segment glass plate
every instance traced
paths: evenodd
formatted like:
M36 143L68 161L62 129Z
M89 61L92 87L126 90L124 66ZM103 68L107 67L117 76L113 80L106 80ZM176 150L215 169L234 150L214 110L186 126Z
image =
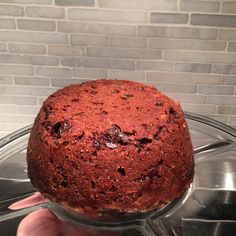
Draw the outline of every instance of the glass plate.
M48 208L61 218L89 229L89 231L110 232L116 233L113 235L169 235L198 235L212 235L216 236L223 235L236 235L236 131L232 128L216 121L205 117L190 113L185 113L186 118L188 123L194 148L195 158L195 174L193 182L189 190L180 199L176 200L157 212L153 212L133 219L115 223L100 223L85 221L69 214L59 207L49 201L17 210L8 209L10 205L35 193L35 189L32 186L27 176L26 155L26 149L31 126L28 126L0 140L0 235L3 236L15 235L17 227L22 218L31 212L41 208Z

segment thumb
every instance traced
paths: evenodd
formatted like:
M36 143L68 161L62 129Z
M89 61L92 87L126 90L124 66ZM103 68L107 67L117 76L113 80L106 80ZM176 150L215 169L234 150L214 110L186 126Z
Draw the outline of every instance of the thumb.
M59 236L60 234L58 227L58 221L56 217L49 210L45 209L41 209L39 210L34 212L25 217L21 222L18 228L17 232L17 236L26 236L30 235L31 236L40 236L44 235L45 236Z

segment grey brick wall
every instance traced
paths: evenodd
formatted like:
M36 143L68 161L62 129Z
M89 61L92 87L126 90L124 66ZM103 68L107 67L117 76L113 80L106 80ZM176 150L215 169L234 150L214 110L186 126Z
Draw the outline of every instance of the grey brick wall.
M28 124L32 123L44 99L51 93L61 87L73 83L78 83L99 78L128 79L154 85L173 98L180 101L184 109L211 117L236 128L236 0L83 0L0 0L0 137Z

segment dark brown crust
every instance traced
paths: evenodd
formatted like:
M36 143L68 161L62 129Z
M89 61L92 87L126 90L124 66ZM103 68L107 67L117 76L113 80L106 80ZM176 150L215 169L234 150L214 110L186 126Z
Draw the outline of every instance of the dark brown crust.
M91 82L69 86L59 90L50 96L44 103L36 119L30 136L27 154L28 174L32 183L38 190L51 199L87 215L101 216L110 212L135 212L152 210L176 198L180 197L192 181L194 164L193 159L193 150L187 125L180 105L158 91L153 87L130 81L108 80L98 80Z

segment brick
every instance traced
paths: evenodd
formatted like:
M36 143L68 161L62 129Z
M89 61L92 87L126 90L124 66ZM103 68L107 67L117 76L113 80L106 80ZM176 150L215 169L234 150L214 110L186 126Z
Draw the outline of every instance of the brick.
M194 104L182 103L181 106L185 112L186 111L200 114L212 114L216 113L216 106L214 105L198 104Z
M77 34L72 34L70 37L70 43L73 45L90 46L108 46L108 37L106 36L89 35Z
M120 35L135 36L136 34L136 27L132 25L119 25L105 24L95 23L97 24L91 23L90 23L70 22L59 22L58 25L58 31L62 32L73 33L83 33L94 34L113 35Z
M206 100L206 96L205 95L191 94L184 94L168 93L170 94L166 94L176 101L180 101L180 103L197 104L204 104Z
M40 31L55 31L56 29L56 23L52 21L40 20L34 20L22 19L18 19L17 22L19 29L27 30Z
M109 71L109 77L110 79L127 80L140 81L144 81L145 79L145 73L140 71Z
M29 124L33 123L33 122L35 118L35 116L33 115L23 115L25 116L18 114L1 114L0 119L0 123L18 123Z
M232 52L236 52L236 42L229 42L228 49L228 51Z
M59 45L49 45L48 49L48 53L49 55L64 56L81 56L85 55L85 48L83 47L75 46Z
M49 7L28 6L26 8L26 14L28 17L45 18L62 19L65 17L64 9L63 8Z
M230 64L231 65L223 64L216 64L214 65L213 66L213 73L218 74L236 74L236 65Z
M1 74L5 74L22 75L32 75L33 73L33 67L31 66L27 66L11 65L1 65L0 63L0 68Z
M3 54L1 55L0 56L0 63L4 63L23 64L42 65L58 65L59 60L58 59L58 58L50 56L26 55L12 54Z
M24 8L22 6L8 5L0 5L0 15L2 16L6 15L7 16L24 16Z
M177 4L175 0L147 0L149 1L143 0L128 0L130 1L124 0L118 0L120 1L112 0L98 0L99 6L103 8L127 9L148 10L168 10L172 11L177 9Z
M61 68L55 67L57 68L47 67L37 67L35 70L35 72L37 75L51 77L70 77L71 75L71 70L68 68Z
M131 48L146 48L147 46L147 39L142 37L110 37L109 40L109 45L112 47Z
M164 38L158 39L154 38L150 38L149 43L149 47L151 48L158 49L162 49L181 50L196 50L215 51L220 51L225 50L226 46L226 42L222 41L203 40L181 39L162 39Z
M135 49L115 48L105 48L88 47L87 50L87 54L88 56L97 57L117 58L137 59L154 59L156 60L161 58L161 52L159 51L143 49Z
M151 13L151 17L150 19L151 23L167 23L180 24L187 23L189 18L188 14L176 13L159 13L153 12Z
M94 0L55 0L55 4L61 6L85 6L89 7L90 6L94 6L95 4Z
M0 113L1 115L5 113L6 114L16 114L17 112L16 105L14 104L0 104Z
M5 124L0 123L0 128L1 132L3 131L12 132L24 127L25 126L29 125L27 123L25 124L19 124L11 123L7 124L9 123L3 123Z
M231 116L229 119L229 124L233 124L236 125L236 116Z
M186 0L181 0L180 5L180 9L181 11L194 12L218 12L220 7L220 3L216 1L202 1L196 0L198 1Z
M228 119L228 116L223 115L219 115L215 114L217 115L205 115L208 117L215 120L226 124Z
M16 25L14 20L12 19L6 19L2 18L1 20L0 18L0 29L16 29Z
M236 76L223 76L221 83L224 85L236 85Z
M63 58L62 59L62 65L66 66L79 67L95 68L112 69L116 69L133 70L134 68L134 62L133 60L117 59L96 58L76 57L65 57Z
M236 2L223 2L222 11L224 13L236 13Z
M147 12L135 11L126 11L112 10L92 9L80 9L73 8L69 9L69 19L73 20L84 21L92 21L99 22L97 21L113 22L117 22L136 23L143 23L148 22L148 16Z
M52 4L52 0L0 0L0 3L10 3L25 4L37 4L37 5L41 4L45 5L46 4Z
M229 105L235 106L236 102L236 96L227 96L221 95L223 96L215 95L211 95L213 96L208 96L207 99L207 103L210 104L220 105L224 105L231 106Z
M236 32L235 30L227 29L218 29L218 39L223 40L235 40L236 38Z
M4 43L0 43L0 52L6 52L7 50L7 45Z
M40 106L18 106L18 110L20 114L26 114L33 115L37 115L40 109Z
M107 70L95 69L90 69L81 68L77 69L73 69L73 73L74 77L85 78L96 78L94 79L101 78L106 78L108 77L108 73Z
M14 80L15 84L20 85L25 85L42 86L49 86L50 82L49 84L49 80L48 78L36 77L37 76L29 77L18 77L18 76L14 78Z
M198 85L198 93L201 94L209 95L213 94L224 95L233 95L234 93L234 87L232 86L228 86L216 85L212 86L214 85Z
M225 53L221 52L217 53L218 52L197 52L191 51L193 52L183 51L165 51L163 57L163 59L167 60L184 61L188 61L203 63L235 63L236 59L236 54Z
M185 73L167 72L147 72L147 81L157 82L174 83L179 83L198 84L219 84L220 82L221 76L211 75L206 74L206 75L199 73L201 74L191 73Z
M217 32L216 29L203 28L183 27L173 27L159 26L141 25L139 26L138 27L138 36L150 37L169 38L198 39L216 39Z
M211 73L212 64L211 66L211 64L195 63L176 63L175 66L175 71L178 72L185 72L202 73Z
M162 71L173 71L173 63L171 62L154 61L137 61L137 70L145 70Z
M225 123L228 125L232 127L232 129L233 127L235 131L236 129L236 125L232 124Z
M12 84L12 78L9 76L0 75L0 85L7 84Z
M5 96L0 96L0 103L3 104L13 104L20 105L18 104L29 105L35 105L37 100L36 99L35 97L25 96L15 96L13 95L9 96L3 95Z
M67 37L65 34L51 33L45 33L33 32L35 33L29 32L24 32L4 31L0 31L0 41L15 42L22 42L27 43L25 42L34 43L39 43L58 44L63 44L68 43Z
M217 106L217 113L220 114L221 114L236 115L236 106Z
M228 124L228 123L226 124L230 126L236 130L236 125L232 124Z
M51 88L43 87L21 86L19 90L19 86L0 86L0 94L9 95L25 95L27 94L29 96L47 96L55 91L55 89Z
M8 47L9 51L9 52L18 53L35 54L45 54L46 52L46 47L43 45L29 44L9 43Z
M42 106L44 101L47 99L47 96L42 96L44 97L37 97L37 105L38 105Z
M210 26L228 27L236 27L236 15L219 15L201 14L194 13L191 15L191 19L190 23L193 25Z
M196 93L196 85L184 84L180 84L178 83L174 84L163 83L151 82L151 84L155 85L159 90L165 93Z
M87 81L85 78L85 80L81 79L74 79L62 78L64 79L60 78L52 78L52 86L55 87L60 87L58 88L64 87L68 85L81 83Z

